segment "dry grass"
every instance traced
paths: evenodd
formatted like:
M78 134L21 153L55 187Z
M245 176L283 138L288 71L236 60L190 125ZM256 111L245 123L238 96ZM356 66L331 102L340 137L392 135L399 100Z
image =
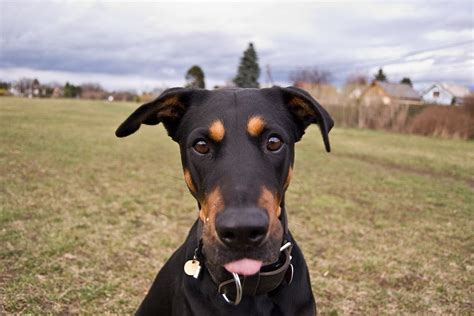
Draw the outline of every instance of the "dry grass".
M182 177L177 146L166 136L163 128L144 127L137 135L119 140L113 136L114 129L137 104L109 104L98 102L1 98L0 103L0 191L0 291L1 313L81 313L85 314L130 313L136 308L162 264L182 242L197 214L195 203L188 193ZM332 134L333 153L325 155L317 128L311 128L298 146L294 180L287 195L290 227L303 249L311 272L313 288L321 314L398 314L402 313L471 314L473 309L474 219L474 144L470 142L336 128Z

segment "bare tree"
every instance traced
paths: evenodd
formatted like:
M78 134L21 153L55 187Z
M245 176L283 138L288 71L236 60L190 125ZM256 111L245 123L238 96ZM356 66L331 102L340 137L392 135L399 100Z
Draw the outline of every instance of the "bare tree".
M21 78L21 79L17 81L14 85L14 87L18 90L20 94L25 95L32 94L33 86L34 79L26 78Z
M107 91L102 88L99 83L85 83L81 85L81 98L86 99L105 99L107 96Z
M356 73L348 76L348 77L346 80L346 85L360 85L364 86L368 84L369 82L369 80L367 76L362 74L358 74Z
M292 83L296 86L303 84L317 85L318 84L327 84L331 81L332 77L331 73L329 71L321 69L317 67L310 68L301 68L291 72L289 78Z

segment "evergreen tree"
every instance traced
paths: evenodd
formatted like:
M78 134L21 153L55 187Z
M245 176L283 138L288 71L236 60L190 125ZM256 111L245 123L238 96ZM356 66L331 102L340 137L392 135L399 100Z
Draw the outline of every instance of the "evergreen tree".
M204 77L205 79L204 73L200 67L196 65L193 65L187 72L185 78L186 79L186 83L185 87L190 88L205 88L205 82Z
M402 84L406 84L410 86L410 87L414 87L413 86L411 79L407 77L405 77L399 82Z
M260 69L258 63L258 59L257 54L252 43L249 43L249 47L244 51L243 56L240 61L240 64L238 68L238 72L236 76L233 81L238 87L247 88L259 88L258 80L260 73Z
M377 74L374 75L374 80L378 81L387 82L387 78L385 74L382 69L383 68L380 68L377 73Z
M64 87L64 97L69 98L76 98L80 96L81 92L81 87L79 86L75 86L71 84L70 85L67 81Z

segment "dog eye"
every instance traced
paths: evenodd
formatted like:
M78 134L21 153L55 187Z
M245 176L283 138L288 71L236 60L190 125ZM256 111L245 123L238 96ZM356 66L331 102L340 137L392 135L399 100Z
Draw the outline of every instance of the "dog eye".
M281 147L283 143L281 139L279 137L275 136L272 136L268 139L267 144L267 149L270 151L276 151L281 148Z
M202 140L197 140L193 146L193 147L195 151L201 154L207 154L210 150L210 149L206 141Z

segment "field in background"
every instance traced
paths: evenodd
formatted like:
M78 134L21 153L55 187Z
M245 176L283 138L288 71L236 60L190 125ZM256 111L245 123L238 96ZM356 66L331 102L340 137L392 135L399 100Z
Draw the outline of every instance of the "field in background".
M132 313L144 296L157 271L184 239L197 214L196 206L183 181L177 145L168 138L162 127L143 127L136 135L118 140L113 134L116 127L138 104L66 100L37 100L1 98L0 109L0 312L41 313ZM331 135L333 153L325 154L317 127L311 127L297 147L294 180L287 194L290 228L302 247L311 273L313 289L321 314L430 313L471 314L473 309L474 279L474 145L472 141L446 140L376 131L335 128Z

